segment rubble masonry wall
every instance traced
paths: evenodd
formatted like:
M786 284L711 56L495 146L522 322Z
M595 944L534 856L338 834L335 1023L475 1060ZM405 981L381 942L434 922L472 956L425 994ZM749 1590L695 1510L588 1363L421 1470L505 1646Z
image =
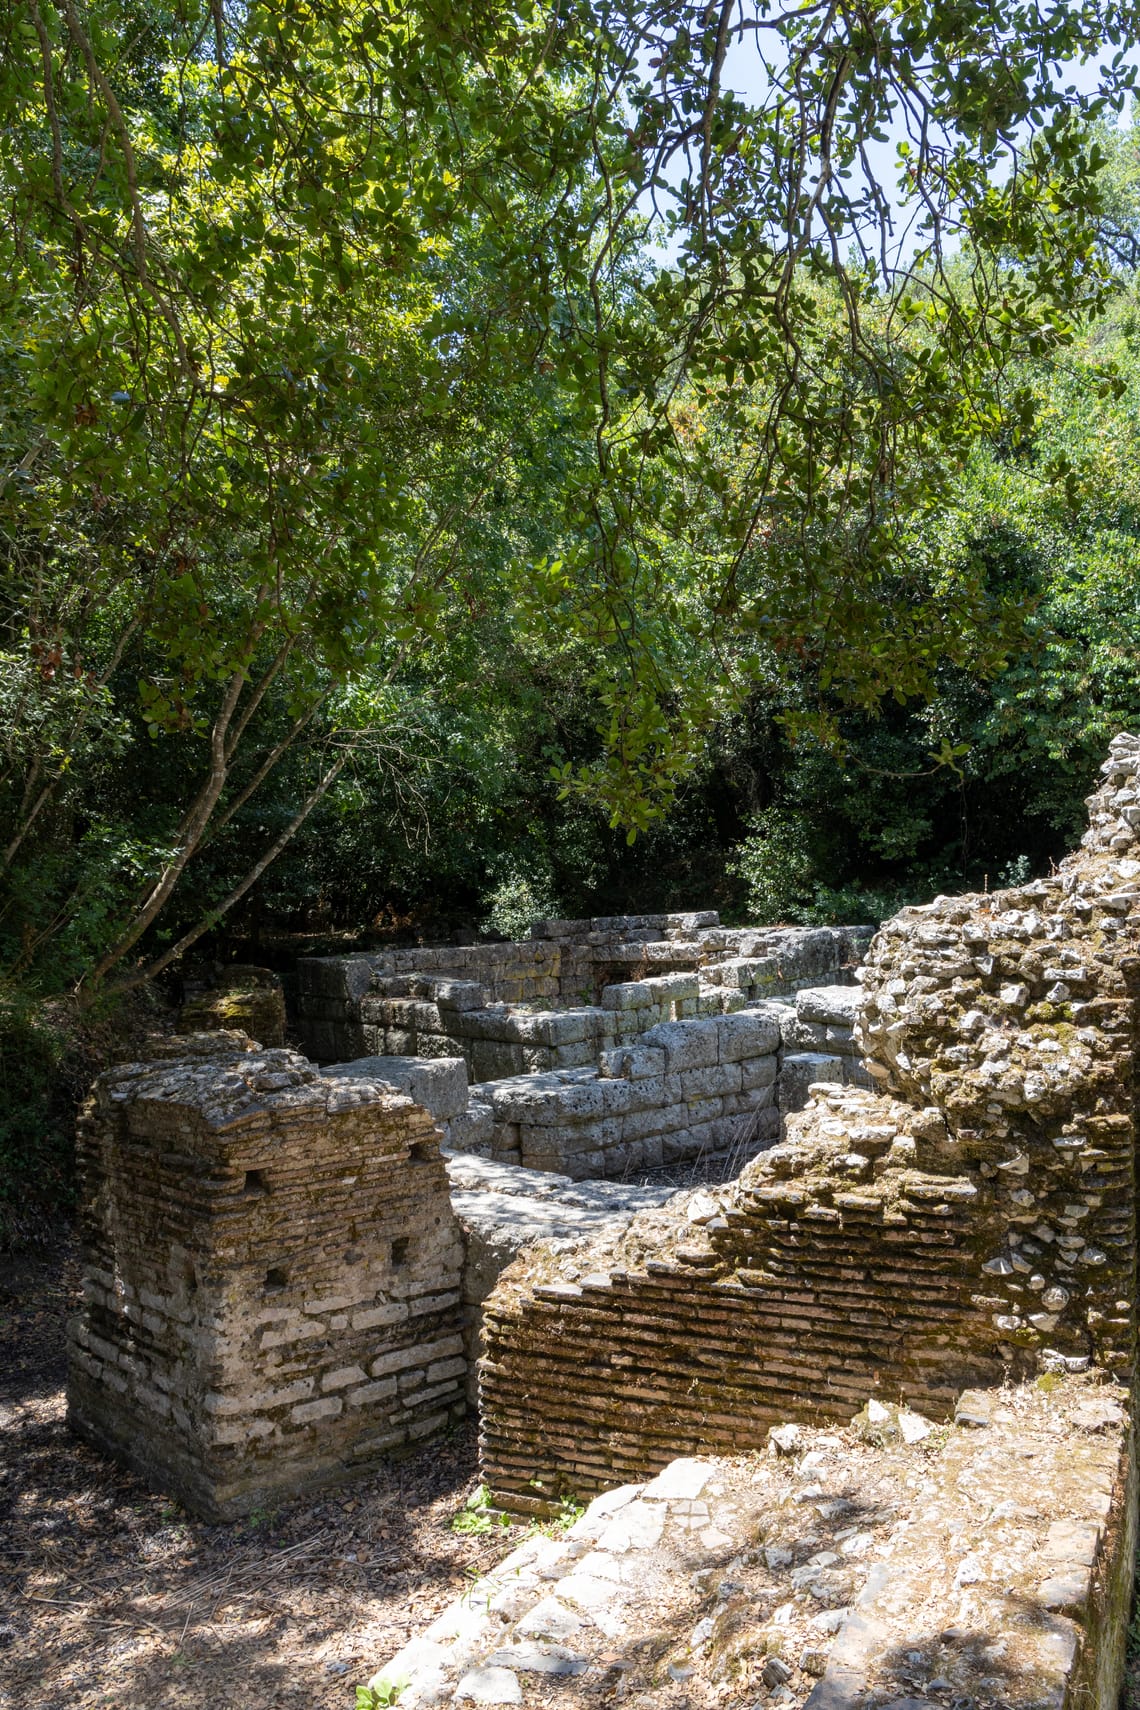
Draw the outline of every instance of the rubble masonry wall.
M678 1453L759 1447L774 1420L849 1417L870 1392L944 1415L962 1388L1053 1366L1097 1365L1123 1381L1133 1375L1135 1302L1135 1065L1140 863L1132 819L1140 820L1140 738L1116 739L1082 849L1046 880L993 895L946 899L902 912L875 937L864 973L858 1032L877 1091L818 1086L807 1109L788 1118L788 1139L756 1159L729 1188L677 1198L635 1218L622 1234L565 1254L533 1249L507 1270L486 1305L481 1383L484 1468L493 1490L513 1507L532 1507L535 1476L548 1494L594 1490L659 1469Z

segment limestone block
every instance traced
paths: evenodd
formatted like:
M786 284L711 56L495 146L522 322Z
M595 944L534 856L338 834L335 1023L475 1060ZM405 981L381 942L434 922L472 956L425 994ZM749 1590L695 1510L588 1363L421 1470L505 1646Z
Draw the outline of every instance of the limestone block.
M665 1134L690 1125L689 1107L682 1102L662 1106L657 1104L641 1110L631 1112L622 1118L622 1143L640 1141Z
M437 1034L443 1032L443 1023L438 1006L434 1003L420 999L408 1001L405 1011L405 1023L418 1031ZM402 1017L394 1015L393 1020L399 1021Z
M601 1006L608 1010L632 1010L645 1007L654 1003L656 995L650 982L646 981L638 981L605 986L601 995Z
M666 1069L671 1072L715 1065L720 1059L720 1045L719 1024L715 1019L661 1023L644 1036L644 1044L656 1046L666 1051Z
M588 1040L594 1034L594 1012L588 1008L551 1013L543 1017L545 1041L554 1046L563 1046L581 1043Z
M481 984L474 982L442 979L434 983L434 999L440 1010L464 1012L486 1008L487 998L486 990Z
M535 1113L545 1109L556 1113L558 1096L565 1086L573 1084L579 1071L548 1071L489 1080L478 1087L477 1095L491 1103L497 1121L536 1120Z
M779 1107L783 1113L801 1110L807 1104L809 1088L814 1084L825 1082L842 1082L844 1078L844 1061L840 1056L817 1053L794 1053L784 1055L780 1069L778 1087Z
M338 957L308 957L299 959L297 971L298 987L300 993L359 1000L362 995L370 989L375 973L375 962L371 956L358 954Z
M463 1028L466 1036L486 1042L508 1044L519 1043L524 1039L530 1018L513 1013L505 1002L477 1011L466 1012L463 1017Z
M359 1013L365 1023L399 1027L414 1033L417 1025L417 1001L413 995L399 996L370 993L361 999ZM438 1014L435 1021L438 1027Z
M428 1032L420 1030L415 1034L418 1044L417 1054L421 1059L437 1061L450 1059L466 1061L464 1042L458 1041L449 1035Z
M494 1114L490 1103L476 1098L470 1098L466 1109L453 1116L445 1123L445 1141L449 1150L461 1153L470 1153L489 1157L492 1149L495 1126Z
M703 1154L714 1155L719 1148L715 1122L696 1126L690 1124L662 1136L662 1155L664 1164L688 1161Z
M587 1040L576 1044L559 1045L551 1049L552 1066L558 1068L578 1067L592 1064L596 1058L593 1045Z
M517 1124L504 1124L496 1123L494 1127L491 1156L494 1160L509 1163L521 1163L521 1153L519 1145L519 1130Z
M382 1056L373 1056L342 1064L326 1066L322 1073L331 1078L352 1078L387 1082L406 1092L435 1117L446 1120L466 1111L468 1100L467 1068L463 1058L445 1057L431 1059Z
M742 1072L739 1063L724 1063L709 1067L685 1071L680 1076L682 1098L689 1104L702 1100L740 1092L742 1085Z
M853 1028L862 997L861 988L857 985L832 985L799 990L796 997L796 1012L801 1020Z
M482 1082L527 1073L521 1046L476 1038L471 1041L471 1075L473 1081Z
M414 1030L393 1026L385 1026L376 1033L382 1032L382 1040L385 1054L393 1056L412 1057L418 1055L418 1036Z
M666 1069L666 1053L663 1047L640 1044L633 1046L625 1046L601 1053L599 1059L599 1074L601 1078L637 1080L658 1079L664 1076Z
M828 1049L833 1052L843 1055L856 1055L858 1050L853 1031L850 1027L828 1024L825 1029L825 1042Z
M739 1094L726 1095L724 1101L724 1112L726 1116L740 1116L771 1107L775 1102L775 1085L770 1084L741 1091Z
M722 1016L716 1024L721 1062L733 1063L769 1055L776 1050L780 1042L779 1020L765 1010L743 1010L734 1014Z
M803 1020L793 1010L789 1010L781 1023L781 1040L785 1051L802 1053L822 1050L827 1045L828 1029L825 1023Z

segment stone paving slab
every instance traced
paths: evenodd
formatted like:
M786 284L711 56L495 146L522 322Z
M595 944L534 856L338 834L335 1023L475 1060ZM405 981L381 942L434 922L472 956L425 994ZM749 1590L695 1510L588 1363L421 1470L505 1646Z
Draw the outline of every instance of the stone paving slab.
M584 1707L620 1702L630 1710L750 1710L770 1704L820 1710L1070 1710L1112 1710L1118 1695L1131 1588L1132 1518L1131 1436L1124 1390L1070 1374L971 1396L958 1424L933 1425L914 1413L871 1402L848 1428L774 1428L767 1452L732 1458L676 1460L650 1483L609 1490L561 1537L536 1533L373 1676L372 1686L398 1687L401 1710L454 1703Z

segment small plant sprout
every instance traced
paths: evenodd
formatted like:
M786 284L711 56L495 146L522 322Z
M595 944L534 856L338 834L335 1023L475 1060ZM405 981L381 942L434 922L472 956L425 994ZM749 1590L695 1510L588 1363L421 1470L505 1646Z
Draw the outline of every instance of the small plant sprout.
M367 1685L357 1685L356 1690L355 1710L386 1710L386 1707L396 1705L401 1695L410 1683L409 1678L400 1676L388 1677L381 1675L374 1683Z
M452 1529L456 1534L466 1536L484 1536L497 1529L509 1529L511 1522L509 1515L492 1508L490 1493L486 1485L481 1485L468 1499L452 1520Z

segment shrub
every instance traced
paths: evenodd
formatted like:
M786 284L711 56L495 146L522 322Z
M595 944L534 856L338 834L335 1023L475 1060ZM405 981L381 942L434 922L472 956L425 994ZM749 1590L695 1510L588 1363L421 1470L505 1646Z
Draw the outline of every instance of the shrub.
M63 1035L47 1021L42 1011L20 995L0 990L0 1248L22 1244L54 1217L71 1209L74 1199L72 1116L61 1093L60 1078L66 1043Z

